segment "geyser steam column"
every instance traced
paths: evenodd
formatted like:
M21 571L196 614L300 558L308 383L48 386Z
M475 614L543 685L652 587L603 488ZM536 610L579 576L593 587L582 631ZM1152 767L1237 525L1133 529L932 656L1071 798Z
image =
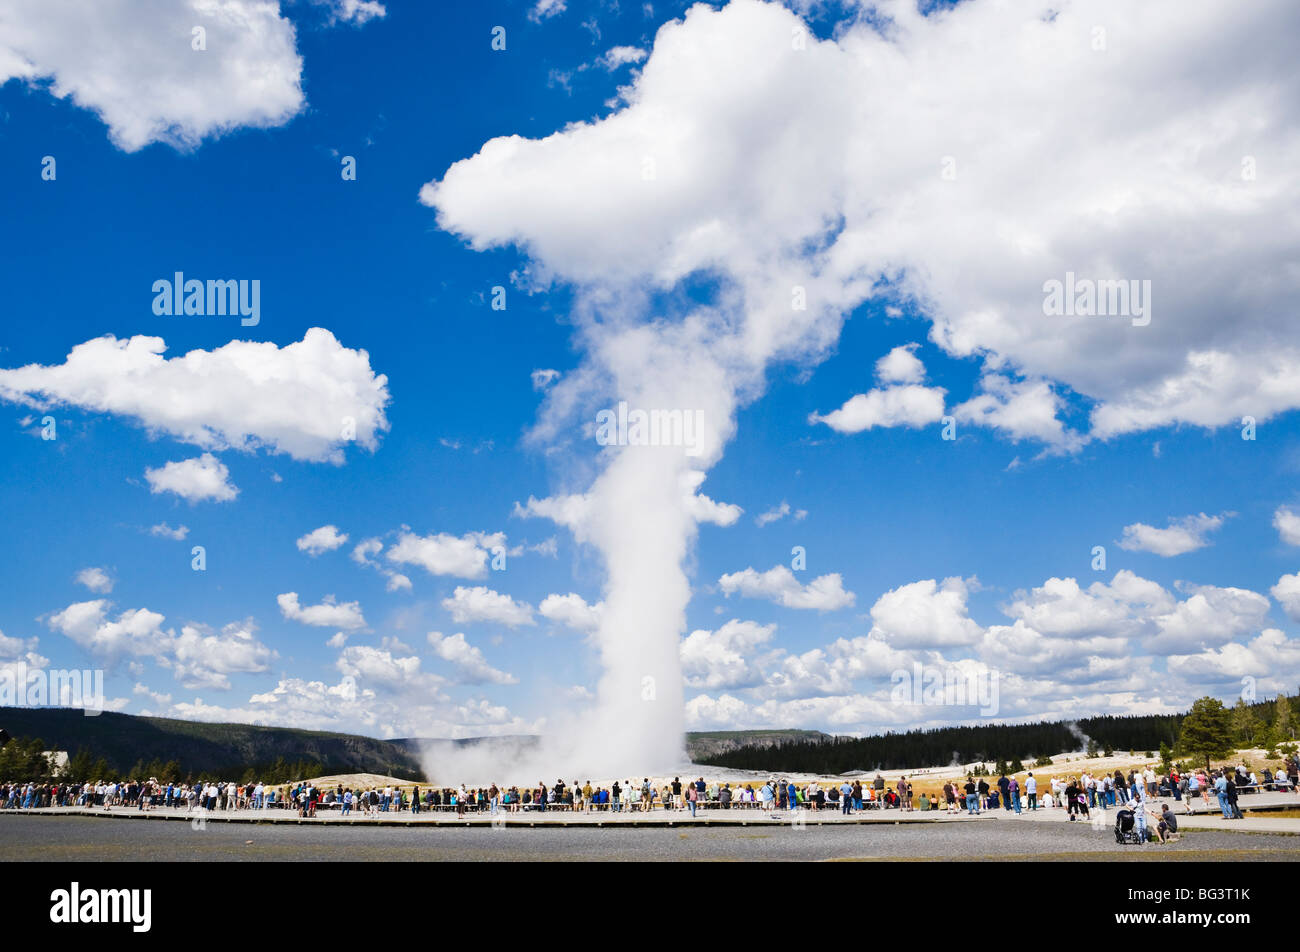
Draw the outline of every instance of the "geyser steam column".
M843 170L853 168L845 137L862 92L843 79L857 67L835 41L815 41L799 18L779 4L735 0L720 12L701 4L659 29L651 52L609 116L568 126L542 139L498 137L421 189L420 200L437 211L439 227L463 237L475 250L514 245L528 257L531 287L561 284L573 289L571 319L583 361L551 387L534 438L574 448L600 408L699 414L693 445L633 440L600 447L599 474L591 483L564 474L586 492L528 502L527 514L554 518L604 556L607 575L597 643L604 669L593 709L572 723L549 722L536 777L574 769L595 776L636 775L680 762L685 717L679 655L690 592L685 563L701 521L729 525L740 513L696 491L734 432L736 409L761 395L767 366L775 359L818 359L834 344L846 310L873 288L875 277L851 259L841 275L834 255L845 221Z
M586 495L575 536L601 550L607 570L603 610L596 640L603 668L594 708L581 723L564 725L575 746L571 753L573 764L615 774L674 768L684 760L684 704L679 650L691 589L683 566L694 539L700 510L711 505L694 491L702 476L696 467L716 456L720 442L710 419L728 415L726 406L700 407L702 393L695 386L683 387L680 370L700 364L700 355L681 354L677 373L647 380L645 362L606 364L621 391L634 397L598 414L595 440L609 461ZM642 328L611 334L613 340L645 334ZM607 360L623 348L598 347Z
M626 445L611 451L617 454L590 490L590 541L604 553L608 575L603 610L597 640L604 670L589 728L577 727L575 761L621 773L666 769L682 761L684 741L683 698L679 643L691 590L682 567L693 526L682 505L680 482L683 455L680 448Z

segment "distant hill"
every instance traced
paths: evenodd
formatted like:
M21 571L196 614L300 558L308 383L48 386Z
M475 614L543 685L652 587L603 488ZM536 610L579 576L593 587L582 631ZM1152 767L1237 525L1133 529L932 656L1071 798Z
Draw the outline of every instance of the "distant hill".
M475 747L515 752L535 746L539 738L528 735L455 739L435 738L402 738L382 740L359 735L231 723L209 723L107 712L89 718L77 709L0 707L0 727L16 738L41 738L46 750L86 751L94 758L103 758L114 773L126 773L139 764L176 762L182 775L219 775L242 780L252 773L277 773L299 764L310 764L322 774L373 773L422 780L421 755L426 753L436 760L439 751ZM818 731L794 730L692 732L687 735L687 753L694 762L740 749L759 750L779 745L826 742L833 737Z
M208 723L106 712L88 717L81 710L0 707L0 727L16 738L40 738L48 750L87 751L95 758L103 757L114 771L127 772L137 763L176 761L183 774L215 774L243 780L250 770L267 769L279 762L290 764L311 763L323 774L367 772L420 780L422 776L418 757L403 744L358 735L227 723Z
M782 730L717 731L713 732L691 732L687 734L687 751L692 761L706 763L712 757L742 748L753 749L763 749L785 744L820 743L832 740L833 736L819 731L786 729Z

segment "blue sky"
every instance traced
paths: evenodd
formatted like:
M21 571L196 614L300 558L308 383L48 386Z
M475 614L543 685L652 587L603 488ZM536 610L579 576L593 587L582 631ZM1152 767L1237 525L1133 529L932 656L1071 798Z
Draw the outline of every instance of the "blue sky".
M292 4L252 28L210 23L206 51L191 50L185 3L153 27L103 9L99 36L147 39L141 54L125 57L32 6L0 47L0 165L8 226L0 237L7 319L0 341L0 536L7 551L0 664L105 669L112 709L428 737L540 731L585 708L617 712L618 638L666 642L684 666L680 724L690 729L783 726L860 733L971 719L970 706L890 704L891 673L913 665L996 672L1007 719L1182 709L1197 695L1294 690L1300 673L1298 352L1293 330L1297 197L1294 81L1269 70L1284 54L1258 24L1296 14L1261 2L1231 30L1251 68L1223 89L1178 70L1175 43L1210 42L1216 24L1162 3L1139 15L1103 3L1104 49L1086 16L1044 21L1033 3L917 15L908 5L818 7L801 42L799 11L771 5L580 4ZM712 511L680 531L687 554L639 577L646 591L687 579L690 599L640 630L601 630L589 606L624 604L606 569L638 548L635 516L624 534L525 513L531 499L601 498L594 479L620 451L590 439L595 410L655 394L704 410L722 434L697 464ZM1042 283L1066 273L1153 281L1153 321L1044 315ZM261 319L154 314L152 283L179 271L192 278L260 280ZM230 358L201 372L106 358L131 338L162 338L167 360L200 351ZM1003 68L1014 57L1067 90L1088 146L1070 145L1069 122ZM654 153L658 194L651 200L608 168ZM353 441L324 434L350 400L379 422ZM238 50L277 78L260 91L221 68ZM1009 22L1066 51L1055 64L1010 42ZM1086 108L1145 80L1133 116ZM774 35L816 64L812 70L752 49ZM767 312L797 284L814 302L789 318ZM327 525L348 540L314 555L298 541ZM686 346L671 335L707 309L718 320ZM64 50L81 42L101 51L90 70ZM398 558L403 538L427 541L424 561ZM330 332L310 354L290 349L316 327ZM574 594L588 627L547 597ZM110 334L115 340L78 363L69 354ZM188 92L180 101L159 93L159 76ZM807 565L783 574L799 545Z

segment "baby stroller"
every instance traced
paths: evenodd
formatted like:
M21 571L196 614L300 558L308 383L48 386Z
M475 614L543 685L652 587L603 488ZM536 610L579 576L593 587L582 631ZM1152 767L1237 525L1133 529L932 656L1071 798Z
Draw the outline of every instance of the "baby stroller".
M1118 812L1114 830L1116 842L1123 845L1132 844L1142 844L1142 838L1135 826L1134 811L1123 809Z

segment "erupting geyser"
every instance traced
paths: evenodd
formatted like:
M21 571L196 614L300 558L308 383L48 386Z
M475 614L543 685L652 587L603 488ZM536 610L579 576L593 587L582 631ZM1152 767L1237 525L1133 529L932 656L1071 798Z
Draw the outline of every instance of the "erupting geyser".
M872 293L875 277L858 271L837 275L829 263L843 219L844 185L804 143L821 140L839 154L847 145L826 114L853 109L853 92L830 79L851 62L833 41L791 45L791 35L805 28L797 16L778 6L741 0L718 12L699 5L658 32L653 50L633 85L621 91L624 104L602 120L575 124L540 141L513 136L494 139L421 190L421 201L437 210L439 227L466 238L476 250L513 244L529 256L530 291L562 283L573 289L572 321L584 360L550 389L533 440L573 451L551 457L574 463L563 479L584 491L527 502L527 515L550 517L602 554L606 573L600 622L594 641L603 669L592 707L577 717L549 718L543 743L476 780L611 777L674 769L683 762L685 716L679 652L691 590L685 569L700 522L731 523L740 511L697 492L734 430L736 409L760 395L766 369L775 359L817 359L836 341L844 313ZM690 445L599 445L590 435L598 413L625 404L651 413L680 412L692 421ZM458 765L441 760L434 773L461 778ZM767 172L736 177L736 163Z

